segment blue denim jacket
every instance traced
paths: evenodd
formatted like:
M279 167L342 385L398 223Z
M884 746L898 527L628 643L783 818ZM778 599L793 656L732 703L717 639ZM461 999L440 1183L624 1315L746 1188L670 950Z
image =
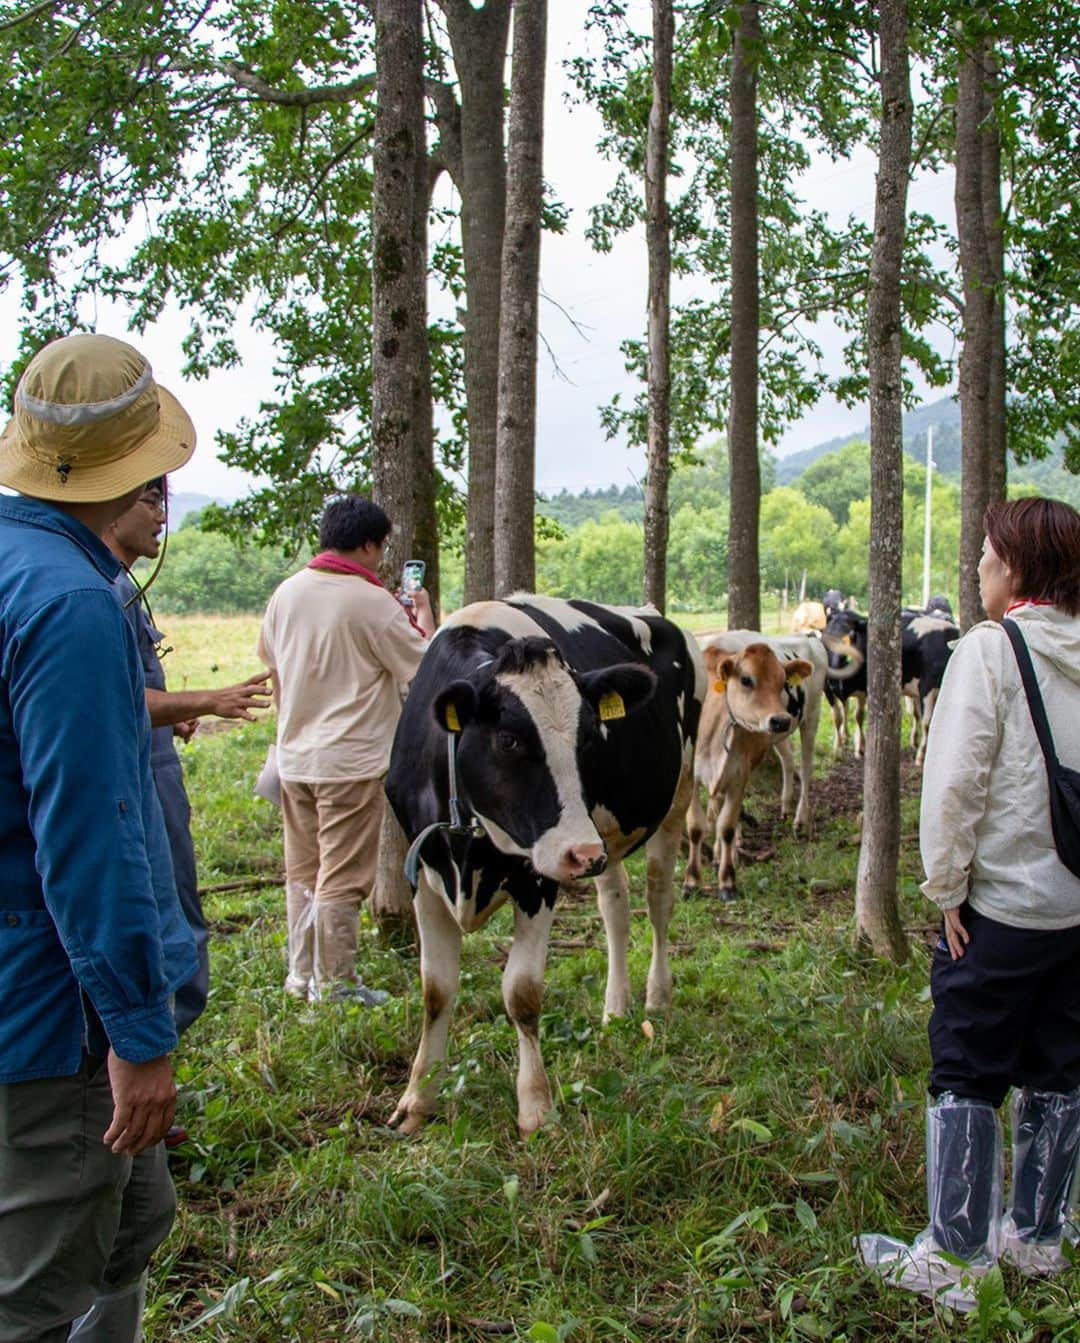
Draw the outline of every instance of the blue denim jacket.
M197 969L192 939L177 901L167 840L149 765L150 727L135 639L111 585L120 566L102 542L80 523L44 502L15 496L0 498L0 1083L76 1073L84 1046L100 1054L109 1042L120 1056L135 1063L161 1056L177 1046L169 995Z

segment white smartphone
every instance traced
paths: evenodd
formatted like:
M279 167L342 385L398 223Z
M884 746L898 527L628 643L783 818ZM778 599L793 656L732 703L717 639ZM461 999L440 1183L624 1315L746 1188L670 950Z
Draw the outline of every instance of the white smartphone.
M406 561L403 567L401 582L401 590L404 594L409 595L419 591L423 586L426 567L425 562L421 560L411 559Z

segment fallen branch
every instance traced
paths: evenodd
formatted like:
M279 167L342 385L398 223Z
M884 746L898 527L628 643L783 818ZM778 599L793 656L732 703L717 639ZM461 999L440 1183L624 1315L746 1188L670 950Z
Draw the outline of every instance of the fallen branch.
M202 886L198 890L199 895L215 894L241 890L272 886L283 886L286 880L284 876L255 876Z

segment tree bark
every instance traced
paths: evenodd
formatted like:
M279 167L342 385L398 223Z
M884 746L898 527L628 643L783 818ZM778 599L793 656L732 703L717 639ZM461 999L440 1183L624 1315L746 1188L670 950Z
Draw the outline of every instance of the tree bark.
M988 502L989 452L989 400L995 289L984 215L982 117L984 109L984 47L981 40L974 48L962 53L958 76L956 115L956 166L955 199L960 264L964 296L963 341L959 372L959 396L961 415L961 526L959 564L959 622L963 630L985 617L978 591L977 569L983 538L983 516Z
M759 525L761 484L758 444L758 370L760 307L758 263L758 189L756 81L761 32L758 0L736 5L737 22L734 38L730 91L731 251L731 395L729 425L730 495L728 628L760 629Z
M501 268L497 449L495 483L495 592L497 596L535 589L535 552L534 529L538 306L543 183L543 127L547 24L547 0L515 0L507 165L506 219Z
M511 0L486 0L481 8L474 8L470 0L442 0L460 89L461 180L456 182L461 198L461 222L467 306L464 321L465 377L469 440L469 479L466 524L464 599L466 603L494 596L494 499L496 460L501 258L505 223L504 75Z
M376 0L376 106L373 191L372 392L372 494L394 523L385 551L384 570L392 583L415 548L415 523L419 511L426 515L429 501L418 487L422 466L431 463L425 479L432 480L430 367L427 348L426 167L424 116L422 0ZM412 900L403 876L404 838L389 812L382 828L372 914L381 923L392 925L412 920Z
M644 525L644 598L663 613L666 607L666 580L669 525L670 435L670 304L671 246L667 186L672 89L674 14L671 0L653 0L653 47L652 102L649 117L645 177L646 225L648 260L648 446Z
M907 39L908 25L907 0L878 0L881 83L881 128L868 311L868 332L871 429L871 539L869 552L868 713L864 784L864 815L856 887L856 931L868 940L876 954L902 961L908 950L898 911L897 870L900 839L900 628L903 504L901 368L901 271L906 225L906 205L911 155L912 111Z
M994 286L987 402L988 466L988 503L1005 500L1007 482L1006 394L1007 386L1006 324L1004 298L1004 223L1001 196L1001 141L996 102L1000 93L999 65L993 46L987 43L984 57L981 175L983 215L991 274Z

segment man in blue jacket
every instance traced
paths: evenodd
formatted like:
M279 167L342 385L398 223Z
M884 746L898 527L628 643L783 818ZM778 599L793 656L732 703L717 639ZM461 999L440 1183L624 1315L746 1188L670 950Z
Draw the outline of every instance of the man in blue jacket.
M149 766L150 729L134 637L111 585L120 567L99 534L137 498L145 481L183 465L195 447L192 423L174 398L155 383L149 363L130 345L101 335L75 335L50 343L31 360L17 387L13 417L0 439L0 482L20 493L0 499L0 1040L0 1343L126 1343L139 1337L147 1261L172 1224L176 1204L161 1142L174 1115L176 1095L169 1055L177 1042L170 995L197 970L192 941L177 900L165 830Z

